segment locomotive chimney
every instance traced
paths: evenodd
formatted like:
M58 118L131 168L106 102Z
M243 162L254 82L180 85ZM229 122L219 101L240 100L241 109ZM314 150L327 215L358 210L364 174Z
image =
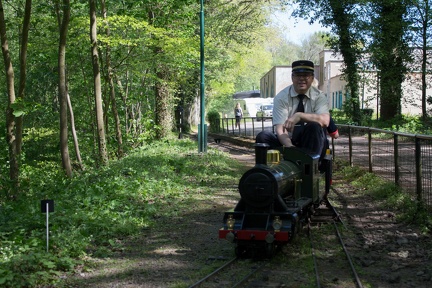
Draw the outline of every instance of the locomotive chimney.
M267 165L267 152L270 145L266 143L256 143L255 146L255 157L256 165L259 164Z

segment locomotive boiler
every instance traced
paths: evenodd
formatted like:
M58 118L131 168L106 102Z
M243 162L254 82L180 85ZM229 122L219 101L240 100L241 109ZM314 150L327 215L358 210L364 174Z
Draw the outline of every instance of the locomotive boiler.
M223 226L219 231L219 238L235 243L235 251L238 256L261 253L268 257L272 256L276 248L290 241L298 232L301 227L305 224L328 193L329 187L331 168L328 164L331 159L330 155L320 160L320 155L312 155L302 149L293 147L276 150L268 150L268 144L256 143L255 148L255 166L246 172L240 179L238 188L241 197L235 208L224 213Z

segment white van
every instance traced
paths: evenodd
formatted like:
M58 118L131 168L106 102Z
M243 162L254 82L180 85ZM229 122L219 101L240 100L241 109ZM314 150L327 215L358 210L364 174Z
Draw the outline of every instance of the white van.
M267 119L271 119L272 117L273 108L273 104L263 104L265 105L261 105L259 109L256 113L256 121L264 121Z

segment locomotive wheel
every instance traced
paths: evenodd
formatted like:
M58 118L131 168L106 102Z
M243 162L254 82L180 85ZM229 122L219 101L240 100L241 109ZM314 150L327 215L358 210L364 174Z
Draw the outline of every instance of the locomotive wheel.
M235 248L235 255L240 258L245 257L247 249L246 250L246 246L242 245L237 245Z

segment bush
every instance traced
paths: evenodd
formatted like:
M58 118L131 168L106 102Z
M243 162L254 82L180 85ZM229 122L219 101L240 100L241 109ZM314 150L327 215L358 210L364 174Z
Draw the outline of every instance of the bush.
M221 118L219 112L212 110L207 113L207 119L210 124L210 126L209 131L215 133L220 132L221 129L220 124L220 120Z
M364 115L370 118L372 117L374 110L370 108L363 108L365 109L361 109L363 115Z
M39 161L34 165L23 165L21 170L23 195L13 201L8 199L4 193L0 192L0 287L10 288L31 287L58 287L64 273L74 273L74 268L87 269L101 257L108 257L122 248L127 239L139 236L143 230L153 226L160 219L176 217L188 209L203 201L203 195L211 196L212 187L223 185L235 185L242 165L233 163L227 155L217 150L209 150L206 154L196 153L196 142L188 139L178 140L173 137L162 141L144 141L141 147L129 152L127 156L102 168L87 169L72 179L66 179L57 162ZM50 232L49 253L45 252L46 248L46 215L40 211L40 199L55 199L56 210L50 216ZM202 193L204 186L206 193Z

